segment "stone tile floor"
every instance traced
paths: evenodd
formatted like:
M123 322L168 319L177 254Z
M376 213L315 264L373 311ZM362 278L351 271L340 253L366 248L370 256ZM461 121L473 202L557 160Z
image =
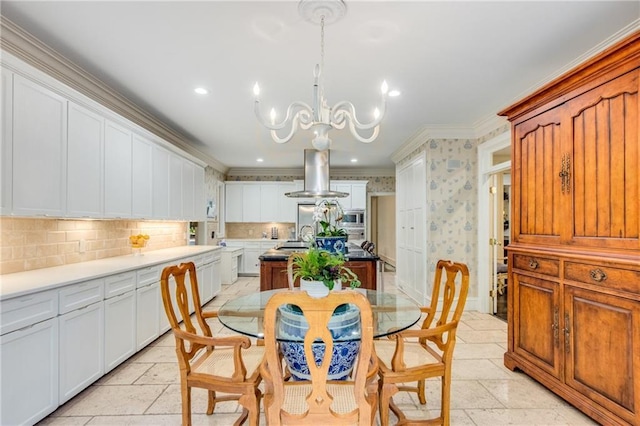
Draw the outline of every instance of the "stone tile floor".
M475 312L465 312L457 333L458 339L455 350L452 383L452 425L572 425L596 425L593 421L522 373L511 372L503 366L502 358L506 349L507 329L505 322L491 315ZM41 425L181 425L181 409L179 379L173 336L169 332L72 399L42 421ZM231 426L242 411L236 402L219 403L213 416L204 415L207 400L205 391L196 388L192 392L192 421L194 425ZM411 417L428 417L440 410L439 380L430 380L427 385L427 405L421 406L414 394L398 393L393 400ZM222 292L205 307L215 309L231 298L259 290L258 277L241 277L235 284L223 286ZM385 291L395 292L394 274L386 272L385 277ZM211 322L213 334L233 334L216 320ZM260 424L265 424L263 416Z

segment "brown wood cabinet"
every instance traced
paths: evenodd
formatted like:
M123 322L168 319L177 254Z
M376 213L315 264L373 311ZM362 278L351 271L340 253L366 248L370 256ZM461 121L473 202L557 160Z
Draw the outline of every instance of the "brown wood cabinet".
M507 368L522 370L602 424L640 424L640 188L638 173L640 166L640 99L640 33L636 33L500 113L512 121L512 243L508 246L509 272L508 352L504 355Z

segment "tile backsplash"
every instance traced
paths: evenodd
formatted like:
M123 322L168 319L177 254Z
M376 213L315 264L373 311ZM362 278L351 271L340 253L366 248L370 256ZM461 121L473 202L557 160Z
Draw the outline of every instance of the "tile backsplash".
M130 220L84 220L13 218L1 217L0 222L0 274L6 274L124 255L131 254L128 237L137 234L147 234L151 237L142 252L187 245L187 222L140 221Z
M290 229L293 228L295 233L295 223L247 223L237 223L227 222L225 226L226 238L233 239L257 239L262 238L262 233L267 232L267 238L271 239L271 228L275 226L278 230L278 239L288 239L289 237Z

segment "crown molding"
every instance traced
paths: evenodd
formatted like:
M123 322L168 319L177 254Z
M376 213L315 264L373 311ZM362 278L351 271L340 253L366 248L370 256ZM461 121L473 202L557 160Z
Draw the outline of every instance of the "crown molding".
M229 168L226 174L228 176L271 176L290 177L303 178L304 174L304 168Z
M293 177L296 179L304 179L304 168L230 168L227 173L227 176L248 176ZM336 167L330 167L330 178L339 177L395 177L395 168L356 168L350 167L346 168Z
M229 168L212 157L194 148L187 137L170 128L158 119L142 109L88 72L57 52L5 17L0 14L0 48L10 54L66 85L157 136L196 158L200 159L221 173L226 173Z

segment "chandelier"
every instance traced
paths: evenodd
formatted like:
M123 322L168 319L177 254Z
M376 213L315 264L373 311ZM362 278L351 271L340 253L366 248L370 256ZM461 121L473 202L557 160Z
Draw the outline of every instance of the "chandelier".
M259 87L257 81L253 89L255 97L254 109L257 117L263 126L271 130L271 136L276 143L286 143L293 137L299 127L305 130L312 129L314 136L312 144L315 149L322 151L330 148L331 140L328 134L331 129L343 129L347 124L352 135L360 142L369 143L377 138L379 131L379 125L385 114L388 86L385 80L381 86L382 100L380 108L375 108L373 121L366 123L361 123L357 118L354 105L350 102L344 101L336 103L333 107L329 107L324 96L323 79L324 53L324 29L325 23L333 23L340 19L346 11L346 6L342 0L325 1L311 0L302 0L299 4L298 10L302 17L311 22L320 25L320 64L316 64L314 71L312 106L300 101L296 101L290 104L282 121L276 122L276 114L275 109L271 108L269 120L266 120L260 110ZM283 138L276 132L287 127L289 131Z

